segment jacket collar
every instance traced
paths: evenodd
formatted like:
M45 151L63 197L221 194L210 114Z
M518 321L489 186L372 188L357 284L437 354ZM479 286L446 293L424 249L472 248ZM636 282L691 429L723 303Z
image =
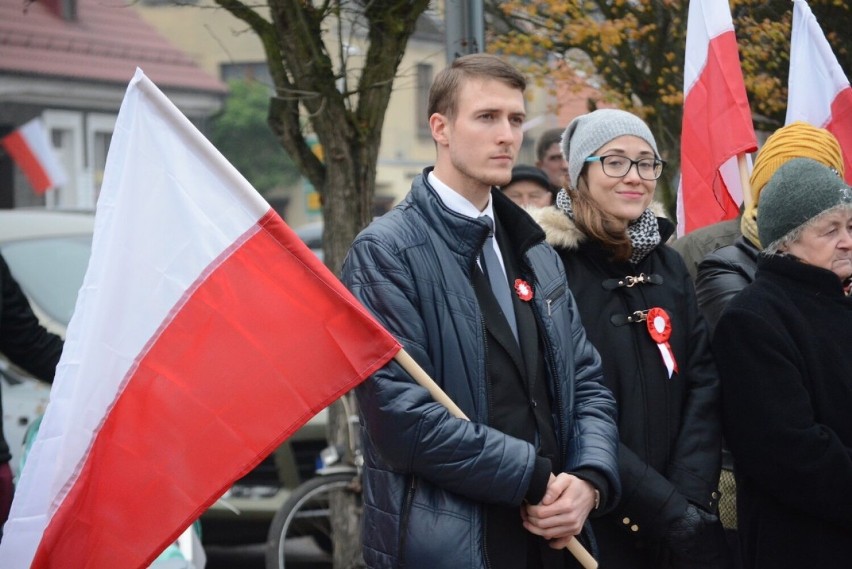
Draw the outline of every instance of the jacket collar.
M490 230L484 221L471 218L455 212L446 206L426 180L433 167L427 167L413 182L409 200L419 209L429 225L454 253L471 262L476 258ZM523 210L503 195L499 189L492 188L491 196L494 212L499 221L502 230L511 235L510 244L519 255L535 244L544 240L544 232Z
M805 263L789 255L761 253L758 257L756 278L760 279L761 275L772 274L791 282L792 286L818 294L838 298L845 298L842 283L835 273L826 269Z

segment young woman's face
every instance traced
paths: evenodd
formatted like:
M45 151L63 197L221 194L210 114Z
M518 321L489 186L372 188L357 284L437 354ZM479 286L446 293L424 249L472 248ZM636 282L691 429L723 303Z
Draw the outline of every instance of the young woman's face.
M852 275L852 210L847 209L822 215L814 224L804 228L799 239L788 247L787 251L805 262L834 272L842 281Z
M638 219L653 199L657 180L646 180L639 176L639 165L632 164L626 174L620 177L612 177L604 172L604 166L600 160L586 163L585 179L590 196L602 210L626 224L631 221ZM652 147L642 139L628 134L612 140L597 151L594 156L616 156L636 161L645 159L652 160L656 158ZM613 169L608 165L609 172Z

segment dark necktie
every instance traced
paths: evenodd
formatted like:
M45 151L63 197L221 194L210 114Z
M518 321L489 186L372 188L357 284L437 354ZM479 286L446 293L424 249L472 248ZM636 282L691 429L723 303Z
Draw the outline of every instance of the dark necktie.
M490 230L481 252L480 261L483 271L488 278L493 293L500 306L517 342L518 336L516 320L512 302L511 293L506 276L503 271L493 245L493 221L487 214L480 217L488 223Z

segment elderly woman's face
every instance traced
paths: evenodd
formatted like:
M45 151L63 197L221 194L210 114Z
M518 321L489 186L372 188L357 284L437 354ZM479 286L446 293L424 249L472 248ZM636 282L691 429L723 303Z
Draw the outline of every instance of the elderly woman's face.
M852 209L846 209L822 215L814 224L804 229L799 239L788 247L787 252L810 264L824 268L834 272L842 280L852 276Z

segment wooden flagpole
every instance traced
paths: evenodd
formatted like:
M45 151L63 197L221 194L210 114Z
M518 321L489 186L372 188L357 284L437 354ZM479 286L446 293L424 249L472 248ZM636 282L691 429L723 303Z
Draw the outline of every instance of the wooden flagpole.
M465 420L470 420L464 413L408 353L403 348L393 357L415 380L418 384L425 388L435 400L445 406L453 417ZM566 547L569 551L580 563L584 569L598 569L598 563L579 541L575 538L569 541Z
M737 159L743 195L743 201L744 209L750 207L752 203L752 198L750 182L750 174L748 171L746 156L743 152L737 155Z

